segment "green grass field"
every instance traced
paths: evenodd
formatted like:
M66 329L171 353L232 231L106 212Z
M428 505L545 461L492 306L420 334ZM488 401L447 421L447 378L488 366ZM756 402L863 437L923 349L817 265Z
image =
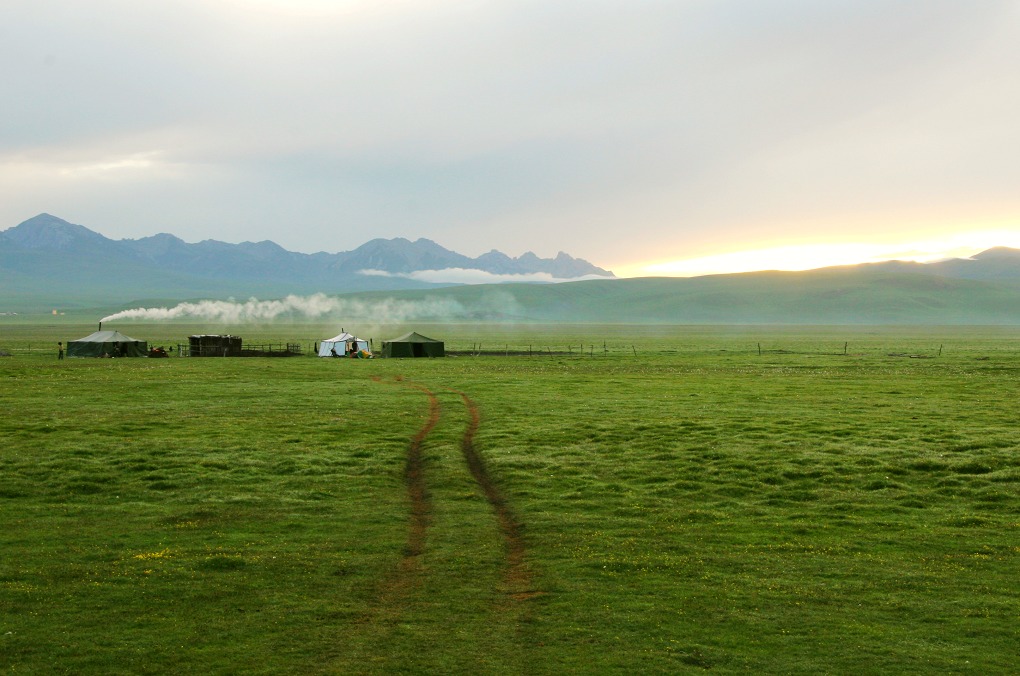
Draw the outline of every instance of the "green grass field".
M712 672L811 673L1014 672L1020 644L1020 437L1020 328L499 326L414 326L456 351L530 349L534 356L465 356L434 360L212 359L56 359L56 343L94 331L93 325L20 321L0 325L0 382L0 669L10 673L639 673ZM328 337L336 326L231 327L249 342ZM153 344L176 344L206 326L125 324L113 328ZM372 327L377 343L405 327Z

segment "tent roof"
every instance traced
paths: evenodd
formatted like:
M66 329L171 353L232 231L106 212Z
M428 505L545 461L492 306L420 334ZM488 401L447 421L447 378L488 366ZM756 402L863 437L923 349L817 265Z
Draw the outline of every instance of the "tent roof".
M439 343L444 342L429 338L415 332L412 332L400 337L385 342L396 343Z
M107 330L105 331L97 331L87 336L72 342L118 343L121 342L143 342L122 334L115 330Z
M353 339L358 339L353 335L348 332L344 332L334 337L328 339L324 339L320 342L347 342Z

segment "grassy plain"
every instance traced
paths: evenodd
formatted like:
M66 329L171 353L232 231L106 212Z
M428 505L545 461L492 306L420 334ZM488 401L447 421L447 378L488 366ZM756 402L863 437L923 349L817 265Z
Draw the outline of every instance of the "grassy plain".
M1007 328L503 326L413 326L463 352L481 345L533 350L533 357L453 357L439 360L201 359L56 360L55 341L87 334L94 326L20 322L2 326L0 370L0 668L13 673L356 673L395 672L585 673L766 672L770 673L1005 672L1015 669L1020 641L1020 439L1015 431L1020 388L1020 330ZM232 327L250 342L333 335L336 326ZM173 344L206 326L122 324L114 328L154 344ZM403 327L372 327L377 340L398 335ZM482 475L468 470L470 451L480 457Z

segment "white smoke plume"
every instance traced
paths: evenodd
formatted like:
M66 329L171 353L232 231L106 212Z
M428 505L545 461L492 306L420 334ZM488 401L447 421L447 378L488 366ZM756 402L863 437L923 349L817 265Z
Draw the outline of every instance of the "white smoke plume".
M101 318L101 322L125 319L159 320L198 319L228 323L242 323L274 320L282 316L316 318L334 315L346 318L365 318L380 322L398 323L411 320L442 318L450 319L468 316L472 313L457 301L439 298L414 301L387 299L371 302L332 297L319 293L305 297L290 295L280 300L262 300L252 298L244 302L211 300L181 303L173 307L137 308L123 311Z

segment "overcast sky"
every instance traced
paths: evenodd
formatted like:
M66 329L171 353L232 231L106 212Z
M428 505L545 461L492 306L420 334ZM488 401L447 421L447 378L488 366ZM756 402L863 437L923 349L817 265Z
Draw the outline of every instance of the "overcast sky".
M471 257L495 248L513 257L530 250L546 258L563 251L622 274L686 274L744 268L783 267L786 259L824 263L831 254L860 258L933 256L996 244L1020 246L1020 0L583 1L191 0L3 0L0 17L0 231L44 211L118 239L170 232L192 242L210 238L233 242L269 239L300 252L351 250L372 238L424 237Z

